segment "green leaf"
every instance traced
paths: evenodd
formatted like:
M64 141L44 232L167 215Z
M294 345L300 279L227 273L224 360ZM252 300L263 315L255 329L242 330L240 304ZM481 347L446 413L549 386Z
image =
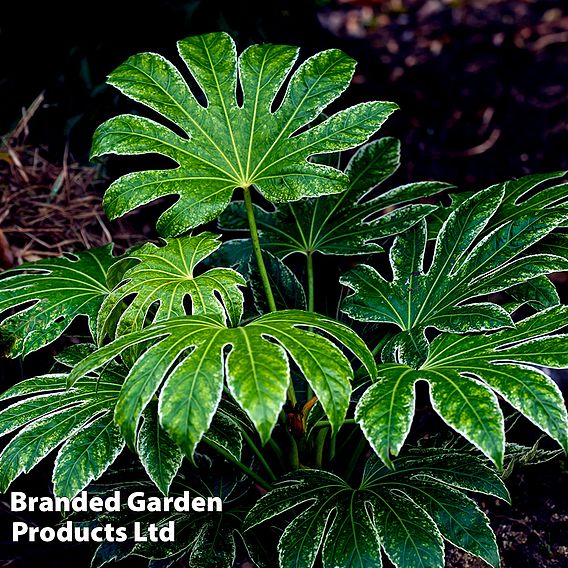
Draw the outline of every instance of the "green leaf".
M315 164L307 160L310 156L356 147L374 134L397 107L393 103L379 102L362 103L336 114L314 126L310 126L320 113L346 89L354 72L355 62L339 50L330 50L319 53L305 61L291 76L281 104L272 111L274 101L296 60L298 52L297 48L268 44L250 46L238 58L233 40L226 33L212 33L184 39L178 43L178 52L198 85L192 92L179 71L167 59L152 53L143 53L130 58L110 75L109 83L131 98L144 104L181 129L183 136L152 120L132 115L123 115L110 119L97 129L93 140L92 157L110 153L129 155L156 153L169 157L179 165L175 168L127 174L113 183L105 195L104 204L108 215L112 220L141 205L166 195L179 195L179 200L160 217L157 227L162 235L175 236L217 217L229 203L235 188L255 186L266 199L275 202L293 201L303 197L342 192L347 186L348 180L345 174L333 168ZM239 86L243 96L242 105L236 100ZM206 104L198 102L200 89Z
M100 477L115 460L124 447L124 441L118 429L114 423L112 414L107 412L102 416L97 418L72 436L63 446L58 453L53 472L54 492L57 495L73 496L80 492L91 481Z
M144 330L123 336L89 356L72 371L69 380L71 385L79 376L107 363L126 349L145 342L154 343L138 359L132 368L121 391L115 413L116 419L127 442L133 447L141 413L165 380L160 395L160 421L175 442L191 457L197 444L209 426L221 397L224 379L237 403L246 411L265 443L268 439L286 399L286 391L290 381L289 357L294 361L317 395L335 431L342 425L349 403L353 372L349 361L332 341L316 332L323 332L352 352L365 366L372 377L375 373L373 358L361 339L345 325L319 314L289 310L267 314L241 327L227 328L219 321L206 316L186 316L153 324Z
M290 473L255 504L244 521L247 531L284 513L294 510L302 512L291 516L279 542L280 567L285 568L312 567L321 547L323 567L369 568L381 566L381 547L397 568L444 565L442 537L498 567L498 555L494 537L482 512L462 492L463 484L470 490L483 492L487 489L508 499L506 489L494 470L484 465L478 457L466 452L442 452L415 451L408 457L395 460L396 471L386 470L374 456L368 461L360 487L353 488L332 473L305 469ZM464 505L461 512L456 504Z
M61 374L38 377L19 383L1 395L3 400L19 397L26 397L0 412L0 433L5 434L21 429L5 447L0 456L0 490L4 492L20 473L27 472L52 451L62 445L58 452L53 473L54 493L60 496L73 497L93 480L98 478L114 461L124 446L124 442L112 420L112 411L124 378L118 373L103 371L99 377L79 377L72 388L67 390L67 375Z
M375 451L384 463L392 467L389 454L398 455L410 430L415 409L415 398L414 385L417 379L412 369L402 369L397 365L391 368L380 365L379 381L370 387L359 400L355 415L366 437Z
M495 536L489 525L489 518L478 508L476 503L459 491L447 487L435 486L427 483L423 486L418 481L407 491L416 503L422 506L438 527L444 539L478 557L483 559L492 567L499 568L500 560Z
M233 456L236 461L241 461L242 441L241 427L239 424L238 419L223 409L223 400L215 413L211 425L208 431L203 435L203 439L206 443L214 448L220 447Z
M244 276L249 285L252 292L255 308L259 314L269 311L263 284L259 274L256 259L253 252L251 239L235 239L224 242L221 246L206 262L211 265L232 267ZM304 290L294 273L281 259L266 250L262 250L263 258L274 297L277 309L281 310L288 309L306 309L306 298Z
M544 238L539 244L539 250L544 253L562 257L568 260L568 234L564 233L553 233Z
M504 198L500 207L496 214L487 225L484 233L488 233L503 223L522 218L528 214L539 212L559 213L561 215L568 216L568 183L562 183L555 185L542 186L548 182L554 182L568 173L564 170L550 173L528 175L520 178L493 185L489 189L496 192L504 192Z
M74 319L79 316L86 316L92 333L95 338L95 325L97 312L109 291L106 284L106 272L116 260L112 255L112 244L102 247L71 254L60 258L48 259L26 264L6 271L0 276L0 313L5 316L0 326L0 341L8 357L24 356L54 341L66 330ZM6 312L15 308L16 312L9 316Z
M385 496L381 495L375 496L371 501L383 546L390 560L398 567L443 567L444 563L442 535L435 523L422 508L418 506L411 500L392 491Z
M556 288L546 275L542 275L512 287L506 291L512 298L520 302L525 303L537 311L542 310L560 304L560 300Z
M390 453L397 455L409 432L414 412L414 382L424 380L430 384L432 401L435 411L452 427L480 449L500 468L503 464L505 432L502 413L496 399L496 393L560 444L564 450L568 450L568 417L562 396L556 384L542 371L541 367L568 368L568 336L556 333L567 324L568 306L556 306L538 313L517 323L516 327L491 334L464 335L442 334L432 342L428 357L418 370L402 364L384 364L379 366L379 380L366 391L357 405L356 416L364 433L379 456L386 464L390 464Z
M138 438L137 452L141 462L149 476L161 492L167 496L171 484L181 465L183 456L179 447L171 438L160 425L157 416L157 404L150 404L143 415L143 421Z
M383 250L375 241L401 232L415 224L435 210L436 206L425 204L413 204L394 209L400 205L444 191L452 186L438 182L425 182L409 184L386 191L377 196L371 197L379 186L398 169L400 161L400 142L393 138L381 138L360 148L344 170L350 181L346 191L340 194L281 205L272 213L257 206L255 215L263 248L282 258L294 253L310 254L316 251L326 254L355 255L374 253ZM231 230L247 230L248 226L244 202L233 202L220 218L220 227Z
M499 209L505 191L490 188L472 196L462 203L449 215L437 237L433 260L428 270L424 272L424 258L427 239L425 222L419 223L396 238L390 252L393 279L389 282L375 269L366 265L360 265L342 277L340 282L354 291L343 303L342 310L355 319L368 322L382 322L396 324L407 339L396 339L391 342L391 360L393 347L400 348L399 361L418 368L426 355L424 331L428 327L459 333L488 330L513 326L510 316L501 306L486 302L471 302L475 298L509 288L515 285L552 272L568 269L567 259L547 254L519 255L563 222L567 213L547 210L525 212L499 226L482 238L478 237ZM411 342L422 347L411 349Z
M484 236L502 224L519 218L528 214L541 212L545 210L568 214L568 184L564 183L551 186L549 182L555 183L557 179L566 176L567 171L559 171L550 173L530 175L496 184L488 188L495 193L503 192L504 196L501 206L480 234ZM428 217L429 238L434 238L442 225L452 211L475 192L462 192L451 196L453 202L447 207L440 207Z
M199 235L170 239L161 248L152 243L147 243L124 258L121 262L138 261L135 265L124 272L120 284L111 292L102 305L98 319L98 334L102 339L107 331L113 336L139 330L146 324L184 315L188 312L198 315L205 314L225 321L226 316L232 325L237 325L242 314L243 297L239 287L246 283L236 271L226 268L213 268L199 275L194 274L196 265L220 247L218 237L210 233L203 233ZM191 300L191 309L186 308L187 300ZM131 298L129 305L125 308L124 301Z

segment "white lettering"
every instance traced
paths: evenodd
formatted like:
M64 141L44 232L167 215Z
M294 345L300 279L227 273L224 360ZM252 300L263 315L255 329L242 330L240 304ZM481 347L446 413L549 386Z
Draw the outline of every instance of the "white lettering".
M12 528L12 539L15 543L19 541L19 537L27 533L29 528L27 524L24 522L14 522Z
M129 509L135 512L141 512L145 511L144 494L143 492L135 492L130 494L127 501L127 505Z
M25 493L21 492L11 492L11 502L10 507L12 512L22 511L26 511L26 497Z

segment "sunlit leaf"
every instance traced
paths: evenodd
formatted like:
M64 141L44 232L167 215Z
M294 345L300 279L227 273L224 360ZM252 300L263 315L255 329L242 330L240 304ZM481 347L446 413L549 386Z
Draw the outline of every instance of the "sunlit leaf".
M150 119L132 115L123 115L110 119L97 129L93 140L92 157L110 153L130 155L155 153L170 157L179 166L172 169L147 171L128 174L115 181L105 194L104 203L108 216L113 219L145 203L166 195L178 195L180 199L159 218L158 229L163 235L174 236L215 218L229 204L235 188L255 186L264 197L274 202L294 201L303 197L342 192L347 187L348 177L337 169L309 162L309 156L356 147L376 132L397 106L387 102L366 102L346 109L315 125L310 126L320 113L346 89L354 72L355 62L339 50L333 49L316 54L304 62L290 77L283 99L276 109L272 109L275 98L289 75L298 55L298 48L270 44L252 45L238 57L233 40L226 33L211 33L187 38L177 43L179 54L198 85L191 89L181 73L167 60L157 54L144 53L131 57L110 75L109 83L131 98L144 104L181 129L182 135ZM242 103L238 103L237 92L242 89Z
M239 323L243 307L243 297L239 287L246 283L241 275L228 268L213 268L201 274L195 274L195 268L202 260L218 249L221 244L217 237L209 232L200 235L169 239L164 246L159 247L152 243L146 243L122 259L120 263L136 263L123 273L121 281L107 297L101 307L98 318L98 332L101 339L107 331L112 335L120 335L141 329L145 324L164 320L189 313L217 317L222 321L228 320L233 326ZM124 303L126 299L130 301L128 305Z
M495 395L500 395L517 410L559 443L564 450L568 452L568 420L565 404L557 385L543 372L542 367L557 368L568 368L568 336L556 333L567 324L568 307L557 306L538 313L517 323L516 327L491 334L464 335L442 334L432 342L428 357L418 369L401 364L384 364L379 366L379 381L368 389L357 405L356 416L367 438L384 463L390 464L390 454L398 454L409 432L414 412L414 384L422 379L430 384L433 408L447 423L480 449L499 467L503 466L505 434L503 416Z
M372 356L360 338L348 327L332 319L313 313L289 310L267 314L241 327L228 328L216 319L205 316L185 316L154 324L141 331L123 336L89 356L74 369L70 376L70 385L82 375L107 363L127 349L144 342L153 343L137 360L130 371L119 396L115 417L128 443L133 447L141 414L153 396L159 391L160 422L175 442L192 458L196 445L207 430L221 397L224 380L235 399L250 417L264 442L268 439L286 399L286 392L291 379L289 358L294 361L317 395L335 431L342 425L349 403L353 371L347 358L333 342L319 333L325 333L360 359L372 377L375 372Z

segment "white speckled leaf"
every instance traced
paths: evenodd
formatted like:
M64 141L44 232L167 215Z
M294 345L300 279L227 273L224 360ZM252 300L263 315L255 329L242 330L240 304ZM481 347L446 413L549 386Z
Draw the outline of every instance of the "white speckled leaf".
M319 53L306 60L291 76L282 102L275 111L271 108L277 93L290 73L299 52L293 47L268 44L250 46L238 58L233 40L226 33L211 33L187 38L177 43L179 54L200 88L191 90L182 75L169 61L154 53L144 53L131 57L110 75L109 82L126 95L156 111L184 131L180 135L152 120L138 116L124 115L110 119L97 129L93 140L92 157L110 153L130 155L157 153L171 158L179 166L172 169L138 172L125 175L113 183L105 195L104 203L109 218L116 218L136 207L165 195L179 195L179 200L160 217L157 226L162 235L174 236L213 219L221 213L229 203L235 188L254 185L266 199L276 202L294 201L303 197L342 192L349 182L344 173L333 168L308 162L308 156L356 147L375 133L397 106L392 103L374 102L362 103L340 112L314 126L309 127L322 111L346 89L354 72L355 62L339 50L330 50ZM238 80L243 94L242 105L237 102Z
M102 304L97 323L99 337L104 337L105 333L115 336L139 330L147 324L187 314L215 316L224 322L227 318L232 325L237 325L242 314L243 297L239 287L246 285L243 277L233 270L226 268L213 268L199 275L193 274L197 265L222 245L218 237L210 233L203 233L199 235L169 239L164 246L159 247L149 242L138 248L120 262L138 261L135 265L125 271L119 284L115 287ZM127 298L131 301L128 305L123 304ZM155 313L149 314L154 307Z
M349 177L349 185L344 193L279 205L272 214L257 206L255 214L263 248L282 258L294 253L310 254L316 251L324 254L357 255L379 252L383 250L376 240L399 233L412 226L437 208L433 204L407 204L451 188L449 184L437 182L420 182L397 187L377 194L377 188L398 169L400 160L400 142L393 138L381 138L360 148L347 165L345 172ZM220 217L221 228L232 230L249 230L244 202L233 202Z
M393 280L387 281L376 269L366 265L360 265L342 277L341 282L354 292L343 301L342 310L355 319L368 322L384 322L396 324L402 332L423 334L425 329L431 327L441 330L459 333L489 330L512 326L510 315L499 305L486 302L470 303L477 297L506 289L542 275L557 271L568 270L568 260L551 254L519 255L562 223L566 216L565 211L529 209L502 224L481 238L482 231L497 213L504 196L504 188L489 188L475 194L462 203L450 214L438 234L432 264L425 273L423 264L427 238L426 223L422 222L398 236L390 250L390 261L393 271ZM408 356L397 360L418 368L427 355L427 349L407 350Z
M488 468L478 456L462 452L415 450L409 457L395 459L394 471L386 469L374 456L367 463L360 486L352 487L335 475L325 471L305 469L288 474L254 505L245 519L246 532L287 512L289 520L278 545L281 568L312 568L321 548L324 568L373 568L382 566L381 547L398 568L443 566L443 537L495 565L495 539L482 512L461 492L464 485L470 490L495 494L508 501L507 490L493 468ZM462 512L449 507L454 497L461 505L467 505ZM425 498L420 500L415 497L423 494ZM463 523L462 532L456 524Z
M542 367L568 368L568 339L566 335L556 333L567 324L568 306L555 306L518 322L515 327L490 334L461 335L444 333L432 341L429 355L418 370L402 364L382 364L378 369L380 380L365 392L357 406L356 415L367 438L377 453L386 464L390 464L390 453L396 455L400 450L409 431L414 411L414 382L426 380L431 386L431 397L434 410L452 427L485 453L500 468L503 464L505 436L503 416L496 398L496 393L559 443L564 450L568 451L568 417L562 394L554 382L543 372Z
M92 249L58 258L46 259L20 266L3 272L0 276L0 315L16 307L17 312L4 318L0 325L0 345L9 357L24 356L50 343L59 337L78 316L86 316L94 338L95 336L95 324L98 311L109 290L106 284L106 274L110 266L117 260L112 254L112 244L103 247Z
M154 395L160 390L160 421L175 442L180 445L188 457L192 456L196 445L208 428L220 400L224 380L235 399L249 416L265 443L268 439L286 399L286 391L290 380L289 359L293 359L317 395L335 431L342 425L349 403L353 371L347 358L333 342L319 332L323 333L353 353L363 364L371 376L375 377L375 365L371 354L358 336L348 327L332 319L318 314L292 310L285 310L264 315L240 327L228 328L218 320L205 316L185 316L150 325L145 330L128 334L115 340L84 359L72 372L69 378L69 385L82 375L105 364L126 350L140 344L154 343L134 363L121 391L115 412L115 417L128 444L134 448L141 414Z
M0 456L0 490L4 492L20 473L28 471L60 445L53 474L55 495L73 497L94 479L98 478L114 461L124 446L124 442L112 420L112 412L124 379L124 374L104 371L99 377L81 377L67 390L68 375L60 374L34 378L19 383L4 393L3 399L25 397L0 412L0 432L4 434L20 429L5 447Z

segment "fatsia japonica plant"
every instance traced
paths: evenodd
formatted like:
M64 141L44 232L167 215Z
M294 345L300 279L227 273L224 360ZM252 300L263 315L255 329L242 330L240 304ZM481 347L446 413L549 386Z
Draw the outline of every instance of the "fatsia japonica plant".
M548 370L568 368L568 315L549 274L568 270L566 238L568 187L561 172L528 176L475 192L446 194L450 186L433 180L394 187L388 181L400 164L400 145L394 138L372 138L397 106L388 102L364 102L333 114L328 107L347 89L356 63L338 49L321 52L298 64L296 47L254 44L238 55L232 39L222 32L180 40L178 50L184 70L153 52L134 55L110 74L109 83L153 112L155 119L129 113L106 120L93 135L92 158L113 154L166 159L171 167L130 172L110 184L103 203L111 220L161 197L175 197L156 222L160 240L140 244L116 257L111 245L21 265L0 276L0 338L5 356L23 357L50 344L86 321L87 343L69 339L47 374L17 382L1 395L0 434L10 435L0 456L0 490L7 491L14 479L54 452L53 489L57 496L73 497L86 488L94 494L144 487L149 494L219 496L223 512L154 514L157 525L176 521L175 543L105 542L96 549L94 567L135 554L167 566L182 558L191 567L231 568L240 547L261 568L378 567L386 555L397 568L444 567L444 542L451 543L497 568L500 562L495 535L473 496L479 493L509 500L501 476L520 450L506 441L505 419L522 415L568 452L568 419L562 395ZM408 442L420 384L428 384L431 412L440 416L447 430L421 433ZM105 514L97 521L131 524L140 519L132 511ZM319 255L336 257L333 270Z

